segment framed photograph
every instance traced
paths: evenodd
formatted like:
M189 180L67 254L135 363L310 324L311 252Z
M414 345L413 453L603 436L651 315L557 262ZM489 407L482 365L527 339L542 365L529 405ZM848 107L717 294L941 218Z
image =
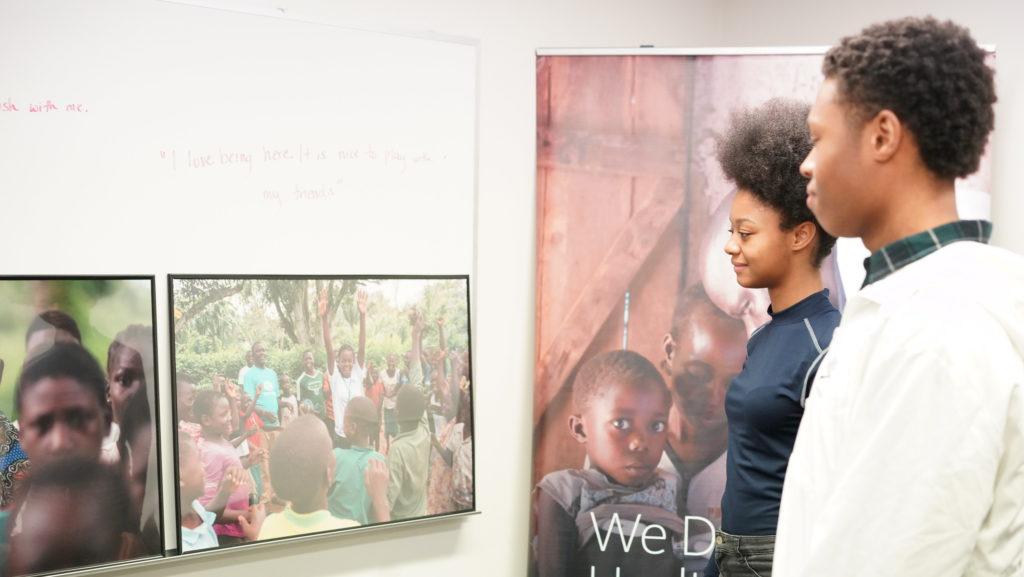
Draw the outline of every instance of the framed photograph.
M69 571L164 555L160 477L157 364L155 349L154 278L150 276L98 276L94 277L0 277L0 536L0 563L4 575L12 576Z
M176 423L175 466L180 554L475 511L469 277L243 276L169 276Z

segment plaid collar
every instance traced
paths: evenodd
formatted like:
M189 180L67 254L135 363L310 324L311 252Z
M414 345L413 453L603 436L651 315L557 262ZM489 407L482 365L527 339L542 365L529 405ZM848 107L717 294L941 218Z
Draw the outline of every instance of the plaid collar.
M862 288L888 276L903 267L949 244L960 241L974 241L988 244L992 231L992 222L981 220L961 220L939 226L896 241L882 248L864 260L864 265L867 272Z

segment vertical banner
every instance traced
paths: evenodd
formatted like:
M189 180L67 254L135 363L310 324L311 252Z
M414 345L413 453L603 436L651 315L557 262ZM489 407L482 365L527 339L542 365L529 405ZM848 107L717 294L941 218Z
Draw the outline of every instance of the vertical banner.
M711 554L715 529L719 528L726 471L727 423L724 406L725 392L744 364L748 336L768 320L768 292L739 287L725 249L734 186L725 177L717 159L716 141L728 128L732 114L780 96L812 103L822 80L820 49L779 54L679 55L539 55L537 62L537 291L530 574L545 577L701 576ZM866 251L858 239L842 239L821 270L833 304L842 310L846 291L860 287ZM956 184L962 218L987 218L990 163L987 154L977 175ZM633 425L616 417L625 411L649 419L652 427L665 429L664 444L631 451L613 431ZM644 378L664 384L670 395L650 395L615 384ZM606 424L596 431L587 420Z

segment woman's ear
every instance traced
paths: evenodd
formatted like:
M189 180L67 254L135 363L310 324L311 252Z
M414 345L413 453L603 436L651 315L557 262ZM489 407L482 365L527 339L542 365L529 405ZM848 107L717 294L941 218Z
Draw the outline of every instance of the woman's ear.
M792 231L793 239L791 248L793 252L798 252L812 245L817 235L817 227L812 221L806 221L797 225Z

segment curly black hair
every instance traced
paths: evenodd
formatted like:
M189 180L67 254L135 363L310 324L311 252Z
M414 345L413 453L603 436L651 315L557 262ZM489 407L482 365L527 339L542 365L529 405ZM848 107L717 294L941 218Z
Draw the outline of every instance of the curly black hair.
M729 130L718 140L718 159L725 174L740 189L748 192L780 214L780 226L787 231L804 222L813 222L817 230L818 243L811 262L817 267L829 255L836 239L824 231L806 204L808 180L800 173L800 166L811 150L811 144L807 121L810 105L794 100L777 98L767 101L761 107L734 112Z
M891 110L914 136L924 165L940 178L949 179L968 176L977 170L994 123L993 105L997 99L993 80L994 72L985 62L986 53L971 36L968 30L950 21L941 21L928 17L893 20L870 26L857 35L844 38L825 55L822 71L827 79L836 79L840 99L853 106L862 121L885 109Z
M662 394L666 410L671 401L664 379L654 364L637 352L626 350L615 350L600 354L586 361L579 370L572 385L572 397L575 410L579 412L585 411L593 401L611 388L617 386L625 386L634 389L647 389L656 391Z

